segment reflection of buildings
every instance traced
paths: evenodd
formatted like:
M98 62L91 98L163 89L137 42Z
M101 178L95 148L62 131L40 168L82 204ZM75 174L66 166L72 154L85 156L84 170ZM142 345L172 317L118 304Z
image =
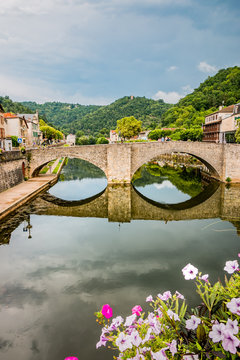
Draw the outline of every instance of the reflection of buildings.
M160 205L156 206L153 201L147 201L143 197L138 195L132 186L108 186L106 190L98 197L94 197L93 201L70 202L57 199L51 195L39 197L28 205L21 208L10 218L4 220L0 227L0 244L5 244L9 243L12 231L26 220L28 221L24 225L28 231L28 236L31 236L30 232L31 226L28 215L29 214L63 216L76 217L84 217L107 218L111 222L123 223L133 220L144 220L177 221L197 219L206 219L221 218L222 220L231 222L236 228L240 236L240 187L236 185L226 188L224 184L220 184L216 191L213 189L208 190L209 193L204 192L198 196L179 205L169 206L165 207Z

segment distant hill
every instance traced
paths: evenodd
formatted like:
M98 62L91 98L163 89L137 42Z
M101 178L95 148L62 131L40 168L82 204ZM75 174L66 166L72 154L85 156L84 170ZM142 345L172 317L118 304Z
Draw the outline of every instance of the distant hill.
M142 121L144 127L150 127L154 128L160 121L161 117L165 111L169 109L172 105L166 103L162 100L157 101L143 97L136 97L132 98L127 96L117 100L111 104L106 106L101 106L91 105L87 106L76 104L72 104L56 102L48 102L44 104L38 104L34 102L22 102L23 105L28 107L34 111L38 110L43 119L48 123L67 133L75 133L81 130L87 135L95 135L103 129L106 130L102 133L109 133L109 130L116 128L117 121L123 117L128 116L133 116Z
M101 107L96 105L91 105L87 106L85 105L75 104L56 102L47 102L43 104L39 104L35 102L26 101L21 103L28 107L34 112L38 110L41 117L45 122L67 133L75 132L75 130L80 130L80 129L73 127L71 123L78 121L87 114L96 110Z
M33 113L33 111L31 109L19 102L14 102L7 96L4 97L0 96L0 104L2 105L5 112L20 113Z
M240 101L240 67L236 66L220 70L216 75L209 77L196 89L190 94L181 99L178 103L164 114L161 121L163 126L170 127L183 127L188 128L194 126L200 126L204 121L206 115L216 110L221 105L227 106L236 103Z

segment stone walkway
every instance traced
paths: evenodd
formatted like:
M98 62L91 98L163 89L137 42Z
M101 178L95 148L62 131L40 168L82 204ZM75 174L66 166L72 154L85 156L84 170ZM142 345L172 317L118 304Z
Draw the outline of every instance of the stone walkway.
M57 175L42 175L37 177L29 179L29 180L17 185L14 187L6 190L0 193L0 220L2 219L15 209L22 205L35 196L40 192L44 190L57 181Z

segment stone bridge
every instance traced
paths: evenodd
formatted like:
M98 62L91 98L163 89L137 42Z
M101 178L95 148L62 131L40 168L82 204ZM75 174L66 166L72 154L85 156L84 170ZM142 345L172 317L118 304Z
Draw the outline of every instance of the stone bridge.
M130 183L133 175L140 166L149 161L163 154L180 153L190 154L198 159L208 167L211 175L221 181L225 181L227 177L231 178L232 182L240 182L240 145L236 144L220 144L201 142L168 141L163 143L159 142L117 144L76 146L70 147L60 147L29 150L26 154L26 161L28 161L28 177L35 176L43 165L54 159L61 157L78 158L89 161L103 170L107 177L108 183Z

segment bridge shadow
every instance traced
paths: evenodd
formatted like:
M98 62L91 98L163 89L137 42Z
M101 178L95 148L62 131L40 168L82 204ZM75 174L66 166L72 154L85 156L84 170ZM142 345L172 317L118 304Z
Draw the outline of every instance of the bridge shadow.
M145 196L140 192L136 189L136 188L132 183L132 186L134 190L138 195L140 197L147 202L152 205L158 208L170 210L183 210L190 209L201 204L211 197L216 191L219 187L220 183L216 181L213 181L200 193L196 196L190 199L183 202L170 204L162 203L153 200Z

